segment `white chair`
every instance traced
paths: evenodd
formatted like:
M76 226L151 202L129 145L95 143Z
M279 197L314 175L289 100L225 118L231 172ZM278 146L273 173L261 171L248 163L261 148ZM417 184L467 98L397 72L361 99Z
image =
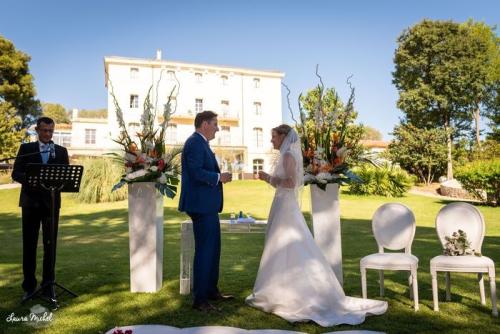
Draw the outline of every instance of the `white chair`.
M384 270L404 270L410 272L409 276L410 298L414 298L414 307L416 312L419 308L417 274L418 258L411 254L411 245L414 238L416 227L415 218L412 212L407 206L397 203L387 203L377 209L372 219L372 229L379 248L378 253L373 254L363 257L360 261L360 266L362 285L362 292L363 298L367 298L366 277L366 269L374 269L379 270L380 297L384 295ZM405 253L384 253L384 248L391 250L400 250L404 248Z
M438 300L438 295L437 272L442 271L446 272L445 276L446 280L446 300L450 302L450 272L459 272L478 273L478 279L480 292L481 304L486 305L485 298L483 274L488 272L490 283L492 306L492 312L493 316L498 316L496 296L495 271L494 263L490 258L483 256L468 255L462 256L452 256L440 255L431 259L430 264L430 270L432 278L432 287L434 307L434 311L439 311ZM480 254L485 232L485 225L483 217L479 210L472 205L461 202L457 202L448 204L441 209L436 218L436 228L439 239L444 249L446 242L445 236L450 236L459 229L465 232L469 241L471 244L471 248Z

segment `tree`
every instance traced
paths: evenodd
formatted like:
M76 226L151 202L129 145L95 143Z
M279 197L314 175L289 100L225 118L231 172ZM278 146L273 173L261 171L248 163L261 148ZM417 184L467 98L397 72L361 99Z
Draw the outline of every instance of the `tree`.
M498 93L500 86L500 38L496 36L495 29L482 22L476 22L469 20L463 25L469 29L472 36L479 43L486 47L487 61L483 65L488 67L485 85L481 94L477 96L476 105L473 116L475 124L475 130L474 135L476 144L479 150L481 149L480 128L480 115L490 118L490 127L494 133L498 131L499 103Z
M404 169L418 176L420 180L426 184L429 184L445 170L447 158L446 133L439 129L422 129L410 124L402 124L395 127L393 134L394 138L389 145L388 150L388 155L390 160L398 164Z
M30 57L26 54L17 50L12 42L0 35L0 104L8 102L14 109L16 113L21 119L21 123L16 125L16 129L26 128L33 124L36 119L41 113L41 109L40 102L35 98L36 94L33 82L33 78L29 71L28 64Z
M0 158L5 158L11 156L15 156L17 149L25 135L25 129L17 130L21 123L21 119L16 114L15 110L9 102L0 103Z
M372 127L364 125L364 132L362 138L362 139L367 140L382 140L383 138L382 133L378 130Z
M448 179L453 179L452 151L453 141L465 135L467 131L471 129L472 116L477 108L478 96L485 97L484 91L488 81L488 46L481 42L473 35L468 27L449 21L435 21L425 20L420 23L404 31L398 39L398 47L395 53L395 70L393 74L393 81L400 94L397 105L405 113L403 121L414 125L419 128L433 129L438 128L443 130L446 135L447 153L447 175Z
M88 110L83 109L78 112L78 116L82 118L107 118L108 116L108 114L107 109L103 108L104 109Z
M63 123L68 124L71 122L68 113L65 108L61 104L47 103L42 103L43 116L46 116L51 118L57 123Z

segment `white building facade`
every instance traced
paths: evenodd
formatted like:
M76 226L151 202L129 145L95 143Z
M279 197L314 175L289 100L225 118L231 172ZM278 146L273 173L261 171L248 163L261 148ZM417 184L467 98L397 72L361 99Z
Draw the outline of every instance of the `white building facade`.
M163 107L172 91L173 101L172 106L175 111L170 121L166 136L166 144L171 146L180 145L194 132L194 115L204 110L212 110L218 114L219 131L210 144L224 170L243 173L247 177L260 170L267 170L275 156L270 141L272 128L282 123L281 83L284 73L276 71L265 71L223 66L194 64L162 60L160 51L155 60L114 57L104 57L106 87L108 91L108 116L107 125L109 132L106 139L100 137L96 145L101 148L105 147L111 150L119 147L110 139L118 137L120 131L116 117L113 92L123 113L123 117L130 134L140 131L140 118L143 111L143 105L150 89L150 98L159 117L163 112ZM158 116L157 121L162 121Z

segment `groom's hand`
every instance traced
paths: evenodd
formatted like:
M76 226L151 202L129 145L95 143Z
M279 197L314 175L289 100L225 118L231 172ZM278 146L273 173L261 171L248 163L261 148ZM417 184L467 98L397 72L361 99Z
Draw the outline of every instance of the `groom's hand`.
M233 174L225 172L227 173L221 173L220 176L220 182L224 183L222 184L232 181L232 175Z

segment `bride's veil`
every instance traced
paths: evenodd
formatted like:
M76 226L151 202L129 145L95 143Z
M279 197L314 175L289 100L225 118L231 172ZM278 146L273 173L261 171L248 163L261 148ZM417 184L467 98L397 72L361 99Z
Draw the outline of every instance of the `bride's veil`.
M281 145L280 150L280 155L274 167L271 172L271 177L281 177L277 174L279 170L286 170L284 165L285 161L284 156L289 153L295 160L295 164L294 175L287 175L287 177L291 177L294 182L294 186L295 194L298 200L299 191L303 186L304 181L303 160L301 148L301 142L297 132L292 128L285 137Z

